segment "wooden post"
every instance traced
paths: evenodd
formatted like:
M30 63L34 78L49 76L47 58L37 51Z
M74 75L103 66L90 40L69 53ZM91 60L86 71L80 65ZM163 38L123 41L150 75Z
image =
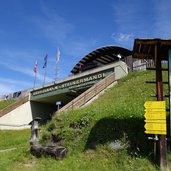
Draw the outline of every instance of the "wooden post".
M33 156L41 157L43 155L48 156L50 155L51 157L55 157L55 159L60 159L64 158L67 154L67 149L64 147L57 145L43 145L39 144L38 133L38 120L40 120L40 118L36 117L38 118L36 118L28 124L32 125L31 126L31 133L30 146L30 150L31 154L35 155Z
M170 95L169 99L170 97L169 104L169 116L170 114L169 123L170 123L169 130L170 135L169 136L171 140L171 49L170 47L168 54L168 67L169 71L168 69L168 75L169 89L169 97ZM169 147L171 151L171 144Z
M155 47L155 52L156 68L156 83L157 99L159 101L163 101L163 90L162 73L162 68L160 54L159 45L161 44L156 44ZM167 168L167 162L166 158L167 150L166 139L166 135L161 135L159 139L159 152L158 150L159 156L159 162L161 170L166 170Z
M38 125L38 121L42 119L38 117L34 118L36 119L32 119L34 120L30 122L29 125L31 125L31 132L30 145L37 144L38 144L39 140L38 135L38 129L39 131Z

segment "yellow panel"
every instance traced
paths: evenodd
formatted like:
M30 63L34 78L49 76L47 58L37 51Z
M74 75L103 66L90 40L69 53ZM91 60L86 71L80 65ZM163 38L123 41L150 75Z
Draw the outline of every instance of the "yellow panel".
M164 108L147 108L143 111L148 112L163 112L167 110Z
M165 123L166 125L166 120L164 119L146 119L145 122L148 123L153 123L157 124L158 123Z
M145 127L146 131L152 130L159 131L166 131L166 123L146 123L144 127Z
M165 109L166 108L166 104L165 101L146 101L144 105L145 108L150 108L154 109L155 108L160 109L158 108L162 109L160 108Z
M144 115L146 119L166 119L166 111L146 111L145 115Z
M150 130L146 130L145 133L148 134L159 134L166 135L168 133L165 131L160 131Z

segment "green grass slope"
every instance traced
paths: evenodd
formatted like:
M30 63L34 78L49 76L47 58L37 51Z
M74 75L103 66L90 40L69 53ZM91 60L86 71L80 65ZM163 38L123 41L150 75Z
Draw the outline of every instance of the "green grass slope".
M127 77L119 81L118 85L112 88L107 90L106 93L90 105L84 108L78 110L70 111L63 113L57 113L51 122L47 125L46 130L43 136L43 140L50 139L58 141L60 138L65 145L70 147L73 152L73 146L77 146L77 151L78 149L81 151L97 147L91 147L92 143L96 146L103 144L107 144L112 142L116 140L121 140L128 141L135 147L139 148L139 146L145 145L141 143L143 138L143 143L146 138L144 134L144 102L150 99L150 94L155 91L155 87L146 85L145 82L146 78L152 79L153 76L151 72L141 72L137 73L132 73Z
M2 133L5 131L0 131L0 139L4 139L4 136L8 141L11 136L11 143L4 145L6 148L16 146L19 148L16 150L3 153L0 153L0 166L1 170L45 170L54 171L52 170L67 171L109 171L113 170L118 171L132 171L136 170L147 171L153 171L158 170L151 161L153 157L153 143L146 138L149 136L144 134L144 102L148 100L156 100L149 97L150 95L155 93L155 85L146 85L145 80L154 80L155 76L153 72L136 72L130 74L118 82L118 85L109 89L95 101L90 105L78 110L69 111L62 113L56 113L52 121L45 126L42 126L40 133L42 143L57 143L63 145L68 149L68 156L62 160L57 161L53 158L47 157L36 158L30 154L29 149L28 140L22 141L17 145L20 138L11 135L11 132ZM29 132L18 131L14 134L29 138ZM113 146L118 144L115 142L118 142L122 145L126 145L121 149L113 149ZM168 153L168 163L171 168L171 154ZM1 149L6 142L4 141L0 144ZM165 95L167 92L167 87L165 87Z
M92 162L88 160L94 160L93 164L99 169L96 170L111 170L111 168L122 170L129 170L135 168L142 170L153 170L153 166L149 164L149 162L153 152L153 143L147 140L148 135L145 135L144 130L144 102L148 100L155 100L150 97L150 94L155 94L155 85L146 85L145 81L150 80L155 80L154 72L134 72L136 73L131 73L126 77L119 81L118 85L106 91L107 92L90 105L84 108L78 110L70 111L63 113L56 113L52 121L46 127L42 136L42 142L49 142L50 138L52 142L57 142L68 148L69 152L68 157L74 156L80 160L80 154L83 161L79 161L78 167L90 167L89 170L94 170L88 165ZM113 150L111 147L116 141L129 146L121 150ZM98 157L101 157L99 166L96 162ZM104 169L102 165L107 165ZM164 74L164 79L168 79L166 77ZM167 87L163 88L167 91ZM147 161L146 165L143 164ZM141 162L138 160L142 159ZM131 163L129 167L129 162ZM78 156L74 154L78 154Z
M8 100L6 101L0 101L0 110L1 110L12 104L16 102L16 100Z

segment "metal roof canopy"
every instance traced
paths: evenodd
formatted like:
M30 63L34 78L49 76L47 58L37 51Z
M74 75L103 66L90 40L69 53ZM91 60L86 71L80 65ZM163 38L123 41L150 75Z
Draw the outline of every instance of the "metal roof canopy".
M158 46L160 55L157 56L162 60L168 60L168 51L171 47L171 39L135 39L134 43L133 52L133 58L146 59L152 59L156 61L155 56L155 48L156 44Z
M118 59L117 55L121 55L123 58L128 56L132 54L132 51L128 50L128 49L117 46L107 46L96 49L85 56L75 65L71 71L73 74L79 73L80 67L84 68L85 67L91 64L94 65L92 64L98 63L102 65L105 65L113 62L118 61Z

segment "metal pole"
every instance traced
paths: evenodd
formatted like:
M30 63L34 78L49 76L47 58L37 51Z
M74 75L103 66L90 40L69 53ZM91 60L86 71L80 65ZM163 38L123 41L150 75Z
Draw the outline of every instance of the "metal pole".
M38 60L35 61L34 70L35 75L34 79L34 83L33 88L35 88L36 81L37 75L38 62Z
M55 82L57 80L58 76L58 68L56 63L55 70Z
M155 135L154 140L154 160L156 164L157 162L157 145L158 139L158 135Z
M34 83L33 89L34 88L35 88L36 79L37 73L38 72L35 72Z
M161 44L156 44L155 47L155 52L156 68L156 84L157 96L157 100L159 101L163 101L163 91L162 74L162 68L160 55L159 46ZM167 150L166 139L166 135L161 135L159 141L159 154L160 158L159 156L160 167L162 170L166 170L167 168L167 162L166 158Z
M45 85L46 75L46 68L45 66L44 78L44 83Z

